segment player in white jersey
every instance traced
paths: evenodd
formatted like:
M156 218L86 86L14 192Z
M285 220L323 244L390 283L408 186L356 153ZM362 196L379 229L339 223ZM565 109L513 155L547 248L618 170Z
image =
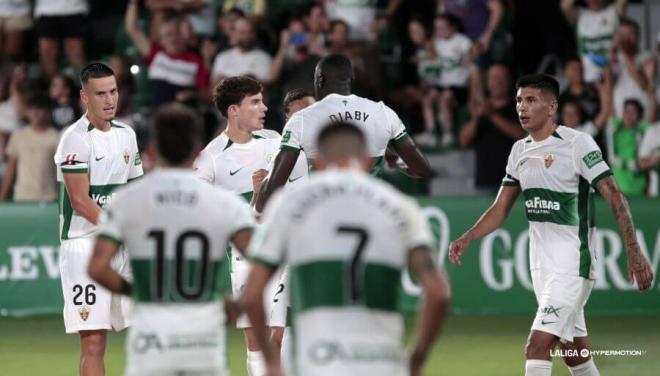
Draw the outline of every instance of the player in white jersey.
M133 296L134 302L132 324L126 343L127 362L126 376L175 376L195 375L218 376L228 375L224 304L221 290L222 264L226 262L226 249L230 240L238 250L245 251L251 237L254 221L247 203L230 191L215 187L199 179L192 169L193 159L200 149L200 128L196 114L178 103L159 108L154 117L152 132L155 138L149 151L156 159L159 168L138 182L119 190L102 215L93 255L88 273L100 284L114 292ZM124 243L127 247L128 257L132 266L134 282L130 283L111 267L111 261Z
M588 356L589 344L583 310L594 283L593 263L595 259L593 219L593 206L589 197L595 187L611 206L622 233L626 249L629 275L638 285L640 291L650 287L654 274L639 248L631 214L626 201L593 139L588 135L554 123L553 118L557 110L559 86L555 79L546 75L529 75L521 78L517 85L517 110L522 126L530 135L516 142L512 148L501 189L494 203L468 231L450 245L449 257L452 262L460 264L460 258L473 240L478 239L493 231L503 223L516 199L522 191L529 227L530 267L538 308L531 330L526 350L526 376L551 375L550 351L558 344L568 354L588 354L563 357L573 376L593 376L599 374L592 358Z
M93 241L101 208L111 200L114 189L143 174L141 161L138 151L135 133L129 126L113 120L118 102L117 84L113 71L103 63L91 63L81 71L81 99L88 109L85 115L66 130L60 140L54 159L56 165L59 190L60 236L61 242L59 263L64 301L64 320L66 333L79 333L81 343L80 358L80 375L101 375L104 371L104 353L107 329L121 330L130 324L127 316L130 300L111 293L91 280L87 274L87 265L92 252ZM119 272L128 277L130 273L123 250L113 261L113 265Z
M277 355L281 354L282 366L285 372L289 370L290 348L291 350L290 337L290 330L285 329L290 326L290 319L288 312L290 309L289 303L288 278L288 269L284 267L279 279L275 294L272 298L272 306L269 313L268 319L268 323L271 328L271 341L275 346ZM287 120L295 113L315 103L315 100L312 94L302 89L294 89L286 93L283 103L285 114ZM289 189L305 183L308 179L307 174L296 171L302 167L307 169L307 162L304 153L300 153L298 161L292 173L292 177L288 179L285 187ZM263 173L255 174L253 203L259 194L260 188L264 181L268 178L267 174L264 170ZM272 170L272 161L269 167L269 171Z
M263 288L281 263L289 264L294 341L294 367L296 375L403 375L410 364L411 374L417 375L440 327L449 297L448 286L432 259L432 237L425 217L415 202L367 173L372 165L365 136L357 126L344 122L338 122L323 128L318 137L318 153L314 164L321 172L311 176L308 183L278 194L266 209L263 224L257 229L248 253L254 263L245 291L242 303L254 325L272 374L277 374L278 364L272 348L268 346L268 334L264 329ZM402 314L397 311L400 274L407 265L424 288L417 340L409 363L406 358L403 346L404 326Z
M301 152L304 152L309 162L313 161L317 155L316 139L322 128L330 122L345 121L353 123L363 131L367 138L367 151L372 160L372 174L379 175L382 171L385 161L384 155L389 146L400 156L407 166L400 168L404 173L420 178L428 177L431 171L428 163L407 133L404 125L394 111L381 102L376 102L351 94L351 87L353 72L350 61L345 56L332 54L325 57L317 64L314 77L315 96L318 102L296 113L289 119L284 127L280 152L276 157L270 179L263 185L255 207L259 213L272 193L286 183Z
M627 0L616 0L614 4L607 5L605 0L586 0L586 8L576 8L574 0L561 0L561 8L569 20L576 24L577 47L580 54L584 69L584 81L590 83L595 83L601 78L603 71L609 64L608 59L620 18L625 16Z
M215 185L220 186L243 196L247 202L251 201L253 194L253 180L266 175L269 164L278 152L280 140L278 133L263 129L267 107L263 104L262 85L256 80L247 76L237 76L224 79L215 88L214 101L217 109L227 120L226 130L208 144L195 161L195 168L199 177ZM241 314L236 325L244 331L247 348L247 366L249 374L255 376L262 374L263 362L259 347L253 338L251 326L246 316ZM249 263L237 252L230 250L231 283L233 295L238 299L249 271ZM304 159L296 168L296 179L307 175L307 170ZM278 284L276 280L270 288L271 294L267 295L270 302L277 291Z

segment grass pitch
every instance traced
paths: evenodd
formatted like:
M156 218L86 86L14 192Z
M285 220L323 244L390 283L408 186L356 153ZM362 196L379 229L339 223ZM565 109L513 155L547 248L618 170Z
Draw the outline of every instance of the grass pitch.
M532 320L532 316L451 316L446 322L441 336L435 346L425 369L425 375L524 375L524 346ZM24 319L0 318L0 375L41 376L69 376L77 374L78 340L76 335L65 335L61 316L45 316ZM641 356L595 356L596 363L602 375L660 375L660 317L623 317L591 318L587 320L593 350L641 350L647 352ZM106 371L109 376L122 375L124 366L124 343L125 333L110 333L106 359ZM245 364L245 350L242 333L234 329L229 331L229 352L232 375L246 375ZM560 359L554 359L553 375L570 375Z

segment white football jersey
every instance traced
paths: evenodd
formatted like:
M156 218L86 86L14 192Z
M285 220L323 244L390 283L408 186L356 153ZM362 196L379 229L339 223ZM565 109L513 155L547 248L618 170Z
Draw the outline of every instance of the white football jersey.
M224 132L210 142L200 154L195 162L195 168L199 177L209 182L241 195L249 202L253 194L253 187L252 176L254 172L260 169L270 170L272 162L279 150L280 136L275 132L260 131L252 133L254 138L249 142L244 144L233 143ZM297 180L305 180L307 175L307 164L303 157L298 159L290 178Z
M596 82L600 77L603 67L595 63L594 58L606 59L618 26L618 15L615 5L612 4L599 11L593 11L585 8L580 10L578 17L576 35L577 33L578 50L581 55L584 71L584 79L588 82Z
M322 128L330 122L347 121L357 126L364 132L367 142L367 150L370 156L375 159L373 173L378 174L382 171L384 164L384 155L389 141L400 142L408 136L404 125L396 113L382 102L377 102L354 95L348 95L330 94L321 100L293 114L284 127L281 148L296 151L303 151L310 162L316 158L317 150L317 138Z
M90 122L85 115L65 130L59 142L54 158L57 169L60 223L60 236L61 240L92 236L97 227L73 210L63 179L63 173L84 173L89 175L90 196L99 206L103 207L112 199L114 189L143 174L142 164L138 150L135 132L129 125L113 120L109 131L105 132L97 130Z
M323 171L311 176L308 183L276 194L266 208L263 223L256 231L249 252L252 259L275 268L287 262L289 269L290 302L292 309L297 367L299 374L346 374L347 367L364 370L364 374L391 374L405 365L405 355L402 343L404 328L402 316L397 310L401 272L406 267L408 251L419 246L432 246L431 232L425 217L416 203L378 179L358 171ZM330 362L315 363L326 349L316 348L322 343L337 347L336 351L360 348L365 358L351 351L352 360L337 358Z
M193 171L172 168L157 170L137 182L119 190L114 200L106 209L101 217L98 236L126 246L134 277L133 288L134 306L128 353L140 352L132 347L140 342L139 336L147 334L160 345L159 352L167 359L177 359L180 365L199 366L191 362L203 362L200 367L218 367L224 364L225 338L225 317L221 293L222 275L222 263L226 262L225 252L231 238L240 230L254 227L254 221L248 205L232 192L213 186L198 178Z
M524 205L529 224L530 268L547 270L555 273L579 276L594 279L595 246L594 241L594 209L592 199L593 188L598 181L612 173L595 141L588 134L560 125L551 136L544 140L537 142L529 136L516 142L513 146L508 161L503 185L520 186L524 199Z

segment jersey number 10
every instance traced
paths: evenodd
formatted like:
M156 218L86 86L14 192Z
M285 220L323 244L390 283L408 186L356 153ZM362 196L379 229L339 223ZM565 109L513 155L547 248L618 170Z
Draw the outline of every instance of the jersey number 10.
M183 300L191 301L198 300L202 297L207 290L209 280L208 276L209 268L210 246L208 237L204 233L194 230L190 230L183 232L176 237L175 244L175 258L174 267L166 268L165 249L165 230L151 230L148 234L149 238L154 238L156 245L155 276L155 300L161 301L177 295ZM197 240L200 245L201 254L197 262L199 266L196 275L198 279L192 286L186 286L184 272L186 268L186 261L191 261L186 259L186 242L190 240ZM165 281L174 281L174 285L176 294L172 294L171 291L165 291ZM166 269L170 275L165 275Z

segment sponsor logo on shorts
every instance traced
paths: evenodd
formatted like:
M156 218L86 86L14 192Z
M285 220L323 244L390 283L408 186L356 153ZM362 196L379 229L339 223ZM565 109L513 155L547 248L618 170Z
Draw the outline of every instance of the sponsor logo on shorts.
M217 333L211 332L206 332L179 334L170 334L164 338L153 332L139 332L136 336L132 343L133 349L136 353L143 354L150 351L161 352L166 351L187 350L191 350L207 348L219 348L219 343Z
M362 344L355 344L349 345L341 344L335 341L317 341L309 347L308 354L309 359L316 364L321 365L325 365L333 362L352 363L370 363L379 362L398 363L403 361L402 351L398 346L392 345Z
M551 305L548 306L540 308L540 313L544 314L545 317L552 315L557 318L560 318L559 313L561 309L561 307L555 307ZM542 320L542 324L547 324L551 323L552 322L547 322L543 323L544 320Z
M86 306L84 306L79 309L79 314L82 320L85 321L88 319L90 312L89 308Z

